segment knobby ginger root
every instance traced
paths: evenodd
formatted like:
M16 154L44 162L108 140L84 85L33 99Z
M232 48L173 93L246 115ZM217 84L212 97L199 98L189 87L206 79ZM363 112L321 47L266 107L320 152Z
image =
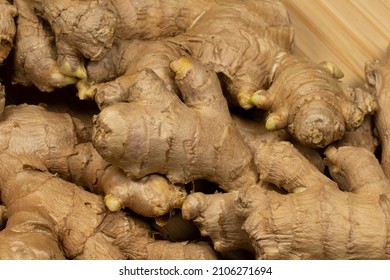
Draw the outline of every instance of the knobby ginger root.
M115 38L119 40L134 39L155 39L161 37L175 35L187 29L206 10L213 5L215 1L188 1L154 0L142 1L94 0L78 1L74 0L60 1L34 0L19 0L14 3L22 12L23 18L17 22L18 31L21 35L17 37L16 48L20 57L16 57L15 68L22 70L22 74L15 72L14 81L26 85L35 84L41 91L51 91L56 88L75 83L77 79L86 79L86 72L84 65L84 58L91 60L101 59L112 46ZM48 81L39 77L52 77Z
M158 175L152 175L137 181L132 180L122 171L103 160L90 143L81 143L79 135L85 134L82 124L68 114L49 112L42 107L30 105L21 105L17 106L7 106L0 122L0 132L3 136L0 140L0 152L8 151L17 154L24 154L37 156L49 171L77 184L97 193L107 195L106 203L109 208L114 211L127 207L142 215L149 217L161 216L176 208L180 207L186 195L184 190L169 183L166 178Z
M255 116L250 119L245 117L233 114L232 117L244 140L247 144L251 150L254 155L257 151L258 147L263 145L263 143L271 144L283 141L288 141L292 142L293 146L315 166L322 172L324 172L325 168L322 157L319 152L304 145L298 142L293 140L289 135L286 130L280 129L282 130L271 131L266 129L264 125L265 123L265 118L263 115L259 115Z
M259 90L250 98L257 107L271 111L266 123L267 129L273 130L286 127L291 135L300 142L310 147L324 147L337 140L341 139L345 131L353 130L361 125L366 114L373 113L377 106L375 97L360 89L347 89L337 80L333 76L331 72L322 65L318 65L308 60L292 55L280 53L273 74L273 80L268 90Z
M360 147L365 148L373 153L376 151L379 144L379 141L375 131L373 116L366 116L361 126L356 129L357 130L347 131L342 138L338 141L333 144L339 146L347 146Z
M157 241L151 238L152 234L148 225L144 222L122 212L109 213L105 207L102 197L91 193L48 172L43 164L34 156L13 155L7 152L2 155L0 166L1 190L1 199L8 208L8 219L6 228L0 232L0 259L146 259L216 259L215 255L210 247L203 243L171 243L167 241Z
M244 219L243 228L251 240L256 252L256 257L260 259L390 259L388 230L390 213L389 202L389 184L374 155L364 148L350 147L332 148L325 152L328 164L337 182L345 186L345 191L341 191L333 180L329 179L315 170L305 169L303 174L319 180L301 180L300 184L305 186L304 190L298 193L284 194L277 192L263 181L263 187L253 186L246 189L242 189L236 202L238 214ZM278 170L279 174L288 174L291 166L286 158L285 163L277 164L265 161L259 167ZM275 178L271 180L274 184L283 184L283 178ZM293 166L306 164L299 160L295 159Z
M179 94L179 92L174 82L174 74L169 67L170 62L183 56L184 52L180 51L174 44L161 40L150 41L132 40L118 41L110 50L104 58L98 61L89 63L87 67L88 77L88 81L83 80L77 83L78 91L78 95L80 99L94 98L99 107L103 108L118 102L130 102L132 99L132 89L137 81L143 78L139 76L142 71L146 69L152 69L163 81L168 90L172 90Z
M50 31L42 22L42 21L34 12L29 1L21 0L15 0L14 3L18 9L17 28L17 32L15 40L15 47L13 81L22 85L29 86L33 84L42 91L51 91L55 88L63 87L76 82L75 78L62 74L57 64L56 50L54 46L54 39Z
M6 223L7 217L7 210L6 206L2 205L0 205L0 231L4 228Z
M16 0L15 4L19 12L17 27L15 66L15 74L14 81L26 85L34 84L42 91L51 91L56 88L75 83L78 78L86 78L86 71L84 67L83 57L90 59L97 59L104 54L107 49L111 47L113 41L117 20L115 11L109 0L101 0L77 1L73 0L61 1L33 0Z
M17 14L16 7L11 4L8 0L1 0L0 3L0 65L8 55L11 50L13 46L13 42L16 30L14 18Z
M374 89L374 93L378 100L378 108L374 116L375 129L377 130L381 147L381 165L387 177L390 178L390 146L389 135L390 125L388 119L390 112L389 110L390 102L390 45L387 51L387 56L386 60L382 62L378 61L375 61L366 65L366 79L369 85Z
M15 6L14 6L7 0L0 0L0 65L8 55L11 50L13 46L13 42L16 30L14 18L17 14L17 10Z
M242 221L235 212L234 201L237 197L237 192L227 193L204 194L199 192L196 192L189 195L183 203L182 212L183 219L192 220L198 227L202 236L208 236L211 238L215 250L222 253L232 251L238 249L244 249L248 251L253 251L250 241L245 232L241 229Z
M224 190L231 191L256 182L258 177L254 167L252 155L249 149L243 141L231 118L226 100L223 95L217 75L198 62L186 58L182 58L171 63L184 103L172 92L167 90L162 80L153 71L143 71L144 78L138 81L134 98L139 99L129 103L117 103L103 109L94 120L94 128L93 141L94 145L103 158L122 169L132 178L139 179L146 175L156 173L165 174L172 183L187 183L196 179L206 179L216 183Z

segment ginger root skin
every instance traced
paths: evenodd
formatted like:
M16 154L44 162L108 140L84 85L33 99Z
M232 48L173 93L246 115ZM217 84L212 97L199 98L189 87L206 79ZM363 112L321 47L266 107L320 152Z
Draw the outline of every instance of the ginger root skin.
M189 244L186 242L176 243L154 240L150 229L145 222L121 212L109 213L104 204L102 197L87 191L48 172L43 164L35 157L4 153L0 165L0 177L2 181L1 192L1 199L8 208L8 220L6 228L0 232L0 259L147 259L157 259L161 258L172 259L180 258L213 259L217 258L210 246L200 243Z
M210 237L212 241L214 248L217 252L224 253L233 251L238 249L242 249L253 252L249 239L241 227L243 221L235 212L234 202L237 197L237 192L227 193L204 194L199 192L189 194L183 204L182 211L182 215L184 219L193 221L198 227L202 235Z
M185 57L171 63L171 68L176 74L176 81L183 97L184 103L172 92L168 91L159 77L152 71L143 71L144 78L138 81L136 95L140 100L129 103L118 103L103 109L94 120L93 142L96 149L104 159L119 167L132 178L137 179L149 174L156 173L165 174L171 182L184 184L197 179L206 179L216 183L227 192L257 182L257 175L254 167L252 155L249 149L243 141L231 118L226 100L223 95L217 75L198 62Z
M138 80L142 78L141 74L144 69L152 69L163 81L167 89L174 92L179 95L180 93L174 81L175 75L168 66L170 62L183 56L184 52L181 51L173 44L163 40L147 41L137 40L131 40L117 41L104 58L95 62L90 62L87 66L88 80L82 80L77 84L78 90L78 94L80 99L94 98L100 109L119 102L131 102L134 97L134 89Z
M251 97L252 102L259 108L270 111L266 124L267 129L276 130L285 127L296 140L309 147L322 148L337 140L341 139L345 131L357 129L363 122L365 115L374 113L377 107L376 98L372 95L360 89L348 89L338 81L329 70L323 66L297 56L285 53L281 53L276 67L273 74L273 80L268 90L260 90Z
M337 178L346 178L350 191L341 191L334 182L318 172L315 176L323 180L310 182L310 187L306 187L304 191L297 193L286 194L275 191L274 186L262 181L262 187L253 186L240 190L236 203L238 215L244 220L242 227L249 237L255 250L257 259L390 259L388 228L389 228L389 185L378 163L374 164L369 174L383 174L378 177L368 177L362 182L358 181L364 176L367 165L376 160L373 154L363 148L349 147L342 147L328 152L329 160L332 169L339 170ZM274 167L282 174L289 172L291 165L285 164ZM300 165L300 161L295 160L293 165ZM269 162L271 170L273 162Z
M0 0L0 65L7 57L13 46L14 37L16 32L16 28L14 19L17 15L17 10L15 6L11 4L8 0Z
M382 62L377 60L367 64L365 70L367 83L373 90L374 94L378 100L378 108L374 116L374 124L378 134L381 151L381 165L387 177L390 178L390 144L388 132L390 129L390 125L387 120L390 113L390 97L390 45L389 45L386 59Z
M172 185L164 176L152 175L137 181L132 180L121 170L113 166L102 158L96 151L90 142L84 142L87 129L80 120L73 118L68 114L47 111L44 107L31 105L6 106L1 122L0 132L3 136L0 140L0 152L9 152L16 154L35 155L51 173L57 174L62 178L84 187L91 191L112 198L106 201L112 211L117 211L122 208L127 207L138 213L147 217L155 217L169 213L172 209L180 207L186 195L185 191L180 186ZM116 206L111 205L116 202Z

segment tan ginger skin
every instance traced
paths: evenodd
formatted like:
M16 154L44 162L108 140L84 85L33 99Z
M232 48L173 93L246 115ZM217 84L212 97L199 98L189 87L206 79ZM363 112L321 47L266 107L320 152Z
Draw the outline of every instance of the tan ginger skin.
M127 39L165 39L178 48L172 52L186 54L212 66L213 70L220 74L223 83L227 86L231 104L238 104L247 109L255 105L271 112L267 125L271 130L287 127L290 133L300 142L313 147L323 147L341 138L345 130L353 129L360 125L365 115L375 110L375 103L369 95L365 94L358 98L355 93L346 92L331 79L332 75L340 77L339 69L330 63L323 66L331 70L331 74L320 70L307 60L291 55L293 44L293 29L286 9L282 3L277 1L198 1L196 5L187 1L171 3L167 1L155 1L143 3L132 1L85 1L81 3L73 0L63 2L37 0L33 1L19 0L14 3L19 9L18 27L20 30L16 39L16 60L14 81L27 85L31 82L46 92L82 80L78 85L81 98L91 97L97 91L99 104L109 104L116 100L126 99L128 87L126 70L120 69L114 74L126 77L106 86L94 86L90 88L85 83L87 74L82 57L92 60L101 60L115 40L119 41ZM78 18L75 14L88 12L84 22L67 22L58 17L58 12L69 15L66 19ZM131 56L114 56L114 64L124 65L123 61L131 60ZM145 14L153 15L151 23L145 24L151 28L138 29L137 26L144 24ZM286 91L296 103L289 108L285 107ZM51 30L39 22L38 15L49 23ZM144 66L154 70L161 67L161 63L157 62L155 66ZM130 9L129 16L122 15L125 6ZM32 29L37 40L30 40ZM284 80L293 72L294 79ZM54 35L56 44L53 45L51 31ZM110 91L112 85L115 93L106 95ZM271 84L269 92L263 91ZM165 72L163 80L170 76ZM69 26L74 26L74 30L68 30ZM307 86L296 87L296 83ZM334 111L342 114L328 114ZM165 62L165 71L169 71ZM114 78L109 73L107 78ZM101 97L108 97L108 102ZM288 72L285 67L293 69ZM121 97L122 90L125 96Z
M175 87L168 66L168 61L184 55L198 59L204 64L211 65L213 70L218 73L229 93L227 97L230 104L238 104L247 109L256 106L270 112L266 125L267 130L286 128L296 140L310 147L321 148L341 138L346 130L353 130L362 124L365 115L373 112L376 107L375 98L361 90L346 89L338 79L343 73L332 63L317 64L292 54L293 38L293 30L285 7L279 2L257 1L248 0L239 2L233 1L218 2L198 17L188 30L173 37L163 38L158 41L118 41L102 60L87 65L88 81L83 80L78 82L79 96L83 99L93 96L101 108L116 102L129 101L129 89L137 76L137 72L147 68L155 71L164 81L168 87ZM157 54L152 57L149 52Z
M0 0L0 65L8 55L11 50L13 46L13 41L16 30L15 21L14 23L14 18L17 14L17 10L15 6L14 6L7 0Z
M111 47L115 39L155 39L162 36L169 36L174 35L187 29L195 19L214 3L213 1L183 1L161 0L139 1L95 0L80 1L72 0L63 1L33 0L17 0L13 2L18 9L20 16L17 23L18 33L16 40L15 76L13 81L25 85L35 84L41 91L52 91L56 88L76 83L78 79L86 79L86 74L83 59L97 60L102 58ZM43 24L41 19L45 20L49 28ZM79 20L81 14L83 20Z
M389 212L389 184L374 154L363 148L345 146L338 149L331 147L326 150L325 154L330 171L337 184L319 173L315 174L307 171L303 173L318 179L302 177L298 184L304 191L295 194L283 195L270 189L265 191L259 188L249 188L239 197L240 213L245 220L243 227L250 237L255 248L259 258L272 259L390 259L388 245L389 241L387 233ZM281 174L290 168L283 164L274 167ZM276 181L268 180L275 184L281 183L285 180L279 177ZM298 164L298 158L294 158L296 165L306 166L304 162ZM263 162L258 168L262 168L270 163Z
M378 108L374 115L374 119L375 127L377 131L381 148L381 165L387 177L390 178L390 141L389 137L390 125L387 120L390 113L390 97L390 45L387 50L387 58L382 62L377 60L366 65L366 79L369 85L373 88L375 96L378 100Z
M8 222L5 229L0 232L0 259L106 259L216 259L214 252L207 243L170 242L154 240L148 225L144 222L123 212L110 213L105 207L101 196L88 192L76 185L66 181L48 172L43 164L36 157L20 154L16 156L7 152L2 155L0 166L0 176L2 180L1 191L1 199L7 207Z
M43 107L28 105L21 105L17 106L7 106L1 121L0 132L2 136L0 143L0 151L7 151L16 155L24 154L37 156L47 169L52 173L86 188L96 193L106 195L105 202L108 208L113 211L128 207L137 213L147 217L154 217L163 215L175 208L180 207L186 195L183 189L168 182L166 178L158 175L150 175L138 181L131 180L123 171L103 160L90 143L80 137L87 134L82 124L76 119L71 117L67 114L46 111ZM21 143L20 139L25 139Z
M263 151L256 156L258 169L267 172L261 174L262 180L260 184L241 189L235 199L230 198L233 194L206 195L195 193L189 195L183 205L185 216L198 223L202 233L212 238L214 244L239 245L244 249L255 252L256 259L390 259L388 228L390 214L389 193L389 183L374 155L364 148L344 146L339 148L329 147L325 152L327 164L335 181L330 179L311 166L309 162L288 142L280 142L272 145L266 143L258 149ZM224 209L231 209L228 216L220 217L221 213L215 216L206 214L213 210L215 204ZM291 180L291 173L299 171L301 175L297 180ZM291 170L291 165L284 164L292 159L298 169ZM246 234L234 235L239 227ZM288 192L278 191L275 186ZM246 241L251 243L249 250ZM231 235L223 234L230 231ZM282 150L283 156L278 156ZM267 159L261 159L265 154ZM231 221L236 221L232 226Z
M254 166L252 153L242 139L231 118L226 100L223 95L217 75L198 62L184 57L171 63L171 68L176 74L176 81L183 97L184 103L172 92L167 90L162 80L152 71L144 71L144 77L135 84L134 92L139 99L129 103L118 103L104 108L94 120L93 141L94 145L103 158L121 168L129 176L135 179L139 179L146 175L156 173L165 174L171 183L187 183L196 179L205 179L217 183L223 190L232 191L257 182L257 173Z

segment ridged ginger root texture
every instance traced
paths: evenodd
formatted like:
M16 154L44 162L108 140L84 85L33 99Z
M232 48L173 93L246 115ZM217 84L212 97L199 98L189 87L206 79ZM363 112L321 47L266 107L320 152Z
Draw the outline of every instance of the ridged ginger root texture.
M243 141L231 118L226 100L223 95L217 75L195 60L184 57L171 63L171 68L175 72L177 83L183 97L184 103L172 92L167 90L160 78L152 71L144 71L144 78L137 83L136 93L140 100L129 103L117 103L103 109L94 119L93 140L94 145L103 158L122 169L131 177L137 179L149 174L156 173L165 174L172 183L187 183L196 179L206 179L216 183L224 190L231 191L256 182L257 176L254 166L252 153Z

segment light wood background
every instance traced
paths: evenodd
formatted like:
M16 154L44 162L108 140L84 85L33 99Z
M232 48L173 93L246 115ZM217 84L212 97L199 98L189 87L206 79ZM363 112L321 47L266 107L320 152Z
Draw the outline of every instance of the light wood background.
M360 86L364 85L364 66L366 62L383 58L390 40L390 0L284 0L289 11L291 20L295 30L295 52L306 56L317 62L320 62L325 60L334 62L342 69L345 75L344 81L352 86Z

